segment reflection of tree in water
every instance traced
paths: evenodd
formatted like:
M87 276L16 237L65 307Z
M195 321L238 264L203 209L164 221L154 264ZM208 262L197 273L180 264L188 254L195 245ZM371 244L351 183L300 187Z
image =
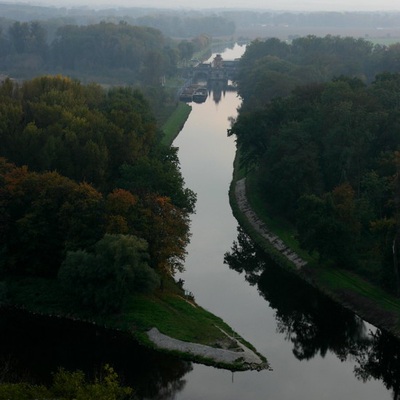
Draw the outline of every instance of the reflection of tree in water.
M368 343L364 322L352 313L338 306L330 300L319 293L313 288L300 282L299 278L293 276L268 263L258 282L259 291L276 311L277 327L278 331L285 334L287 339L294 344L293 352L297 359L308 360L319 354L324 357L329 350L336 354L341 360L346 360L349 355L354 355Z
M253 284L257 282L260 294L267 300L272 308L276 310L277 330L285 335L287 340L291 341L294 345L293 352L297 359L310 359L319 354L324 357L328 350L334 352L341 360L345 360L350 354L357 354L358 350L366 345L367 338L363 321L352 313L337 305L329 299L323 296L312 287L302 281L298 277L283 270L275 265L263 252L256 248L248 236L239 231L238 242L233 245L232 252L226 255L225 259L232 269L246 273L246 279Z
M265 268L265 255L251 240L239 226L238 231L238 240L234 242L230 252L225 253L224 259L224 263L237 272L245 274L245 278L252 286L258 283L260 277L259 275Z
M382 380L387 388L393 390L394 399L400 400L399 390L400 384L400 341L378 330L375 334L367 334L364 322L354 314L346 310L321 294L295 276L283 270L274 264L263 251L259 249L239 227L238 239L233 245L231 251L225 254L225 263L239 273L244 273L247 281L253 285L257 284L260 294L269 302L270 306L274 309L278 332L285 334L286 339L293 343L293 353L299 360L308 360L319 354L323 357L329 351L333 352L343 361L350 358L356 361L355 373L358 378L365 381L371 378Z
M71 323L70 321L36 317L28 314L15 312L3 312L0 316L0 335L2 339L0 343L0 380L27 381L39 384L48 384L51 380L51 374L61 366L70 371L78 369L84 371L88 378L92 378L100 371L102 366L107 363L111 365L121 378L122 384L134 388L138 398L155 399L161 400L174 398L176 394L184 388L186 381L182 378L193 368L191 363L171 356L153 351L140 346L127 335L117 332L97 328L88 324L78 323Z
M366 381L372 378L379 380L382 380L386 388L393 390L393 400L400 400L400 341L387 333L379 330L371 334L372 338L371 344L361 352L357 356L358 365L355 369L356 376L364 381Z

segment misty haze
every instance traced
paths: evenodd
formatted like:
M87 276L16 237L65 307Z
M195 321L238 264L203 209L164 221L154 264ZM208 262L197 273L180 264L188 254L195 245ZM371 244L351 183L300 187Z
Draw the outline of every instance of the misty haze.
M400 112L400 5L393 1L315 1L177 1L170 5L160 1L60 2L0 3L0 332L0 399L179 399L374 400L400 400Z

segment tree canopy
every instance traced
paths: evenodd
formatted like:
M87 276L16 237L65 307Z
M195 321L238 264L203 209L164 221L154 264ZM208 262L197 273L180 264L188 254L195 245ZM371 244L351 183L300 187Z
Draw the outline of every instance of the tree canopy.
M269 205L297 226L299 240L302 246L311 252L317 252L322 259L332 261L338 266L351 269L395 292L400 282L398 261L393 261L392 249L397 255L399 216L399 182L398 175L400 138L399 134L398 87L400 80L399 73L379 73L369 85L358 78L341 76L325 83L316 83L299 86L285 97L275 98L253 110L248 109L247 97L252 103L252 95L245 95L243 107L229 134L235 134L241 157L242 166L256 175L258 187Z
M157 274L172 274L182 269L190 236L189 229L189 214L194 212L195 194L185 186L175 149L162 145L155 120L148 103L138 90L127 88L114 88L106 90L97 85L83 85L78 81L61 76L43 76L19 85L7 80L0 87L0 194L1 220L0 229L1 243L0 268L2 277L21 276L59 278L78 290L74 292L76 297L83 296L85 305L99 311L114 312L121 308L126 295L136 290L154 289L159 278Z
M107 234L93 246L93 251L81 250L68 252L58 274L60 281L67 291L73 294L75 299L81 304L97 313L107 313L119 311L122 307L129 293L153 291L159 284L159 278L155 271L150 268L146 241L133 236L125 235L115 235Z

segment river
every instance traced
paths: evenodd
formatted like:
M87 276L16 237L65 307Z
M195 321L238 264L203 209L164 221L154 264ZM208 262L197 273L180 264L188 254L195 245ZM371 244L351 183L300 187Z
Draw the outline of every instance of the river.
M217 90L210 93L206 102L201 104L192 103L193 109L184 127L174 143L179 149L179 157L186 185L198 194L197 213L192 217L191 230L193 235L189 246L185 272L176 277L185 280L185 288L193 293L198 304L224 319L229 325L267 357L273 371L232 372L185 361L142 348L123 335L82 324L24 315L19 313L4 313L0 320L0 374L11 372L37 382L48 382L52 372L61 366L70 369L80 369L93 376L103 363L110 363L120 375L124 383L134 387L140 399L164 400L229 400L258 399L281 400L316 400L327 399L376 400L397 399L400 385L400 342L373 327L325 298L296 278L282 271L241 232L229 206L228 191L232 176L235 147L234 138L226 136L230 117L234 117L240 101L235 92ZM238 45L222 54L225 59L239 57L244 49Z
M193 234L186 263L186 270L181 277L185 282L185 287L194 293L196 300L200 305L221 317L268 359L274 371L232 373L195 364L193 370L185 376L186 384L183 390L176 394L176 399L259 399L263 398L284 400L303 399L392 399L392 390L386 390L384 381L372 379L364 383L355 373L371 350L359 350L372 339L367 334L373 328L350 313L346 312L307 288L296 294L298 287L305 288L301 282L288 284L290 277L272 277L277 267L263 255L258 255L262 260L256 262L253 249L238 259L251 259L254 265L261 262L272 269L272 273L263 273L261 278L247 276L253 285L224 262L224 254L230 251L234 241L238 240L237 222L233 216L229 205L228 192L232 176L232 167L235 151L234 138L226 136L230 117L235 117L240 101L235 92L228 92L209 96L206 103L198 104L192 103L192 112L183 129L174 143L179 149L179 158L187 186L198 194L197 213L193 216L191 229ZM244 48L236 46L221 55L226 59L233 59L240 56Z

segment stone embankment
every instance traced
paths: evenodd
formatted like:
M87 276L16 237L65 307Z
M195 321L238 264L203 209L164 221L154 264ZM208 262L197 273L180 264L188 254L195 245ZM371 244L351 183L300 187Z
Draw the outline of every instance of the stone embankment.
M244 178L236 182L235 191L235 195L238 206L240 210L246 217L254 229L285 257L294 264L297 269L300 269L308 263L285 245L282 240L272 233L268 229L251 208L246 196L246 185L245 178Z
M235 348L231 349L217 348L205 345L178 340L163 334L159 332L157 328L153 328L147 332L149 339L158 347L162 349L177 351L205 359L209 359L216 363L221 364L236 366L240 365L242 370L260 370L269 368L268 364L261 359L257 354L234 338L233 338L222 331L230 341L235 343Z

